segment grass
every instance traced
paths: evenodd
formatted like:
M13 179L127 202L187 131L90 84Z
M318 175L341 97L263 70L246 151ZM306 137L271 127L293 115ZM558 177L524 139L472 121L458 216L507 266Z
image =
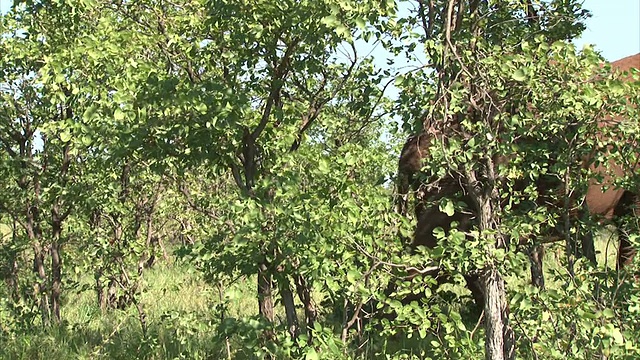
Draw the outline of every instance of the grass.
M160 264L145 273L140 299L145 312L148 329L146 337L143 333L136 307L132 306L125 310L113 310L103 313L98 305L93 290L76 292L72 290L67 292L62 309L63 324L53 328L6 338L0 338L0 359L131 359L218 358L220 350L212 336L215 312L211 310L220 303L216 289L204 282L190 265L177 264ZM246 284L238 283L241 289ZM238 301L237 306L245 306Z
M235 334L229 339L220 336L218 327L221 323L220 305L225 304L225 315L228 320L253 317L258 314L255 298L255 279L240 279L225 289L221 289L204 281L200 273L187 263L159 263L145 273L139 299L146 313L147 335L143 333L136 307L132 306L125 310L114 310L103 312L97 305L95 295L90 286L92 280L88 274L81 280L81 284L86 284L87 290L79 291L70 290L66 292L62 309L64 322L61 326L5 336L0 333L0 359L174 359L178 358L201 359L213 359L228 358L228 346L233 358L250 358L252 340L247 334L253 329L241 327L246 325L232 323ZM615 268L617 245L611 229L606 229L596 238L599 267ZM552 273L565 270L559 265L565 256L563 245L547 246L544 264L548 282ZM372 354L383 348L392 349L413 348L419 353L421 348L416 339L407 339L400 336L390 340L388 344L368 344ZM461 312L472 302L467 298L463 303L451 305ZM507 279L507 283L523 283L529 280L524 277L512 277ZM475 325L473 321L467 321L466 325L470 330ZM547 282L550 287L560 286ZM304 318L300 309L299 318ZM279 319L283 318L282 314L277 314Z

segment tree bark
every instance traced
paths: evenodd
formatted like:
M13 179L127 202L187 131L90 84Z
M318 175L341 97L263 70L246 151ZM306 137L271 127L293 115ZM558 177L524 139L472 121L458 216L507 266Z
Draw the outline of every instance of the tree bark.
M285 275L277 280L280 286L280 291L287 321L287 325L289 333L294 340L298 337L300 328L295 306L294 298L291 289L290 281L286 275Z
M299 274L295 279L298 296L304 307L306 324L305 326L307 334L310 340L312 334L310 330L314 327L314 324L317 317L317 312L315 306L311 297L311 292L308 284L303 276Z
M18 257L18 252L14 250L10 250L8 262L7 267L7 271L6 286L10 293L10 296L13 301L17 303L20 299L19 282L18 276L19 272ZM17 222L14 216L12 230L12 241L17 244L18 233Z
M484 311L485 315L485 358L488 360L508 360L515 359L515 344L514 335L509 323L509 309L506 302L505 294L504 281L496 268L493 267L486 270L484 275L485 301Z
M515 344L513 331L509 324L509 309L506 300L506 294L503 280L495 264L490 263L483 271L482 291L484 296L485 347L485 359L490 360L511 360L515 358ZM467 187L472 198L475 202L478 212L479 229L481 236L487 236L488 244L488 255L492 256L493 251L498 248L507 248L505 238L497 232L499 219L496 212L499 206L499 197L495 189L495 174L493 161L489 158L485 163L480 177L483 181L478 181L475 170L469 169L466 173Z
M55 240L50 247L51 267L51 273L52 277L51 284L51 292L50 292L52 316L55 323L59 324L61 320L60 307L60 297L62 289L61 276L61 267L60 244Z
M595 267L597 264L596 253L595 249L593 231L589 229L586 234L581 238L581 245L584 258L585 256Z
M102 268L101 268L97 270L94 276L95 278L95 288L97 297L97 301L101 310L101 311L105 311L107 307L107 303L105 295L104 286L102 279Z
M60 204L55 204L52 209L51 213L52 223L52 242L50 247L51 269L51 289L50 296L52 316L55 323L60 323L61 319L60 310L60 299L62 288L62 273L61 269L62 265L61 256L61 248L62 224L66 217L66 215L60 213Z
M258 268L258 296L259 314L269 322L272 323L274 319L274 306L272 292L272 277L265 264L261 263ZM273 332L268 331L264 334L268 338L273 337Z
M28 202L27 204L26 219L27 217L26 228L27 235L32 245L34 253L34 265L33 269L37 276L39 281L34 286L34 297L37 302L41 312L42 324L47 327L50 323L50 314L49 299L47 295L47 275L45 265L45 250L41 243L42 233L39 224L39 210L37 206L33 205Z
M36 241L33 246L34 250L34 270L38 277L39 281L35 286L35 294L41 313L42 322L44 326L50 326L50 315L49 298L47 295L47 276L44 261L44 254L45 252L40 243Z

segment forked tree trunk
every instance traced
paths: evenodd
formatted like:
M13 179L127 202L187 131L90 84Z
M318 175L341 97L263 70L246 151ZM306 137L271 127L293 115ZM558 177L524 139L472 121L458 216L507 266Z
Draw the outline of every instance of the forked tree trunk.
M64 200L57 198L54 203L51 210L52 232L52 240L50 248L51 270L51 287L50 291L51 307L51 311L54 322L58 325L61 321L60 306L60 300L62 289L62 260L61 256L62 238L62 229L63 223L70 213L70 209L65 209L63 205ZM71 165L70 144L68 141L63 147L62 154L62 161L59 171L60 184L63 188L67 186L68 174ZM64 111L64 117L67 119L72 119L73 115L71 108L66 107ZM71 94L65 90L66 93Z
M311 297L311 290L308 284L303 275L296 275L295 281L296 283L296 289L300 300L303 304L305 312L305 317L306 323L305 328L310 340L312 335L310 329L313 329L315 321L317 317L317 312L315 306Z

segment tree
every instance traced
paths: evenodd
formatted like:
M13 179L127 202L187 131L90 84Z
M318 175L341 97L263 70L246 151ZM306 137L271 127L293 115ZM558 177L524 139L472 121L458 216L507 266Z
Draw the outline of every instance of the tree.
M64 243L63 224L72 211L73 185L75 159L74 155L83 144L72 141L72 130L80 125L75 123L81 105L73 99L78 93L78 88L70 86L62 70L48 67L45 60L55 48L55 38L50 43L37 38L37 34L21 27L21 16L29 16L25 14L14 14L14 18L6 16L2 18L3 47L2 96L2 144L5 179L4 198L0 205L23 229L14 233L18 238L25 237L33 250L34 270L38 278L38 283L33 296L41 308L42 322L47 325L52 318L56 322L60 322L60 296L62 289L61 267L62 263L61 249ZM45 265L48 258L51 266ZM38 40L33 41L31 35Z
M578 223L575 213L575 194L585 194L588 176L583 172L594 146L593 138L600 138L597 120L605 114L619 114L621 98L609 100L610 82L594 80L610 78L599 67L600 59L589 48L579 54L562 40L571 40L585 28L581 21L589 14L576 2L551 1L538 3L515 1L478 2L474 1L417 1L408 16L397 21L398 27L391 30L407 36L400 28L405 29L424 50L428 66L405 74L396 82L401 88L398 115L405 119L405 128L433 133L426 164L425 185L437 189L426 195L439 199L443 194L455 200L441 200L434 205L445 211L458 200L465 199L461 207L451 211L469 211L477 217L475 228L466 230L468 241L478 241L481 246L469 254L482 280L484 298L486 359L507 359L515 357L515 346L502 276L510 271L505 267L505 251L509 249L508 238L542 238L555 233L554 226L558 223L567 245L568 267L572 273L577 249L575 234ZM510 217L519 212L530 213L529 203L545 211L541 223ZM415 44L391 46L392 51L422 57ZM445 250L460 242L453 231L446 239ZM438 190L447 181L462 185ZM517 231L507 230L515 224ZM524 230L524 224L535 230Z

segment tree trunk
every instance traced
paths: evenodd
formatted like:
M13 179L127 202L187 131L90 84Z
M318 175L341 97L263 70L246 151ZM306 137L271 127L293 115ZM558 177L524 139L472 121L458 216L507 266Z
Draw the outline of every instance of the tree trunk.
M506 302L505 293L504 282L497 269L492 268L486 270L484 275L485 303L484 309L485 335L485 344L486 351L485 358L488 360L508 360L515 359L515 344L514 335L509 323L509 309Z
M42 322L44 326L50 326L50 315L49 298L47 295L47 276L44 261L44 251L41 245L37 241L34 245L34 270L38 277L39 281L35 286L35 294L41 313Z
M583 256L586 257L595 267L597 264L596 253L595 249L593 231L589 229L586 234L582 236L581 243Z
M101 310L101 311L105 311L107 307L107 303L105 295L104 286L102 279L102 274L103 270L102 267L94 274L95 280L95 288L97 297L97 301Z
M58 240L54 240L50 248L51 264L51 275L52 275L50 296L51 300L51 307L53 319L56 324L59 324L61 320L60 309L60 297L62 288L61 281L61 266L60 245Z
M291 289L290 281L286 275L285 275L277 280L280 286L280 292L282 299L287 321L287 326L289 333L294 340L298 337L300 328L295 306L294 298Z
M106 309L107 305L105 294L104 284L103 280L104 266L99 266L94 273L95 285L96 296L97 302L100 308L103 313ZM89 222L92 229L100 229L101 223L101 214L100 210L96 208L92 211Z
M50 296L52 315L55 323L60 323L61 318L60 313L60 297L62 289L61 272L61 246L62 224L65 216L61 215L59 209L59 205L55 204L52 210L52 242L50 247L51 269L51 289Z
M258 289L258 296L259 314L269 322L272 323L274 319L274 306L272 294L272 277L266 265L263 263L258 266L258 277L257 281ZM269 338L273 336L273 332L267 330L265 336Z
M111 309L114 309L118 307L118 303L117 286L115 279L115 276L110 276L110 277L107 290L107 295L106 306Z
M303 304L305 312L305 326L307 334L310 340L312 334L310 329L313 329L315 321L317 317L317 312L312 300L311 296L311 292L308 284L305 279L302 275L296 275L295 280L297 293L300 300Z
M141 256L139 268L142 269L146 269L150 268L155 264L156 258L155 254L156 252L157 237L153 235L154 231L153 226L153 215L155 208L155 203L151 208L146 215L146 238L145 242L146 244L146 248L145 253L147 253L147 257L145 260L144 254Z
M137 300L135 296L135 291L132 291L130 298L131 300L134 304L135 305L138 312L138 319L141 325L141 329L143 333L144 338L146 339L148 334L148 331L147 316L142 304L138 301Z
M38 278L38 282L34 287L35 297L41 312L42 322L44 326L49 326L50 322L50 314L49 299L47 295L48 282L45 264L45 250L40 242L41 238L41 230L38 223L38 216L39 212L37 207L28 204L26 229L27 235L33 247L34 255L34 265L33 269Z
M20 298L19 284L18 273L19 268L17 259L16 255L12 250L11 257L8 262L7 267L8 272L6 280L6 285L10 295L10 297L14 302L18 302Z
M504 281L499 273L495 264L490 263L483 271L482 284L484 299L485 345L486 350L485 355L486 360L511 360L515 358L515 344L513 331L509 324L509 312L504 285ZM495 189L495 174L492 160L487 158L482 176L483 181L479 181L474 170L467 171L468 190L474 201L478 211L479 230L481 235L487 237L489 257L498 248L508 248L504 238L497 230L499 221L496 212L499 197Z
M9 291L11 299L16 303L20 300L19 282L18 275L19 271L18 258L18 251L13 249L9 250L9 257L8 261L7 268L6 286ZM14 217L12 229L12 241L17 244L18 233L17 222Z

